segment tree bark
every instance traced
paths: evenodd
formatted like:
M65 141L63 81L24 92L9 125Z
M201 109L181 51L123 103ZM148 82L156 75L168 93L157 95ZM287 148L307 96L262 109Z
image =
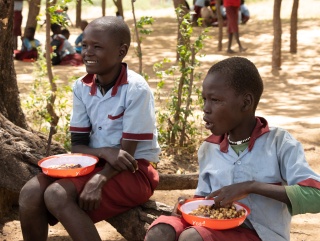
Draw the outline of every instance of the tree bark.
M290 22L291 26L290 31L290 53L297 53L297 40L298 18L298 14L299 0L294 0L291 14L291 18Z
M222 51L222 47L223 33L223 19L220 6L221 6L221 0L217 0L216 3L216 7L218 22L218 29L219 27L218 36L218 51Z
M80 27L81 21L81 14L82 4L82 0L77 0L76 3L76 27Z
M15 124L23 128L27 129L28 127L25 116L21 108L19 93L13 61L13 6L14 0L10 1L0 0L0 47L0 74L0 112L9 120Z
M147 230L152 222L161 215L171 215L173 207L166 205L166 204L150 200L144 204L134 208L124 213L112 218L108 219L108 221L126 240L135 241L143 241Z
M274 38L273 43L272 62L272 69L273 73L274 71L276 72L281 69L281 38L282 34L281 19L281 4L282 0L276 0L274 1L273 18L273 22Z
M39 15L41 3L41 0L31 0L27 2L29 3L29 9L28 16L25 28L32 27L36 29L37 25L37 16Z

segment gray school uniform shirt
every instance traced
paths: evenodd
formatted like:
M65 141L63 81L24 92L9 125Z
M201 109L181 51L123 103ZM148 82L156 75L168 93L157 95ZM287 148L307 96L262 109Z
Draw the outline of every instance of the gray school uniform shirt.
M218 137L212 135L202 144L198 152L199 166L199 180L195 195L206 196L212 192L222 187L236 183L255 180L255 181L279 185L292 185L296 184L313 187L320 187L320 176L312 170L305 159L304 150L300 142L295 139L284 129L273 127L269 128L266 120L260 117L257 120L257 125L251 136L248 148L238 155L236 153L228 143L226 135ZM244 224L255 230L263 241L285 241L290 240L290 229L291 217L286 204L276 200L255 194L249 194L247 197L238 201L250 207L251 211Z

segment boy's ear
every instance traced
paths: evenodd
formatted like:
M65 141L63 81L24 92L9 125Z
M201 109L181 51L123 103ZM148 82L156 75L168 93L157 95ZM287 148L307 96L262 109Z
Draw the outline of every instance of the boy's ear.
M126 55L128 51L128 45L127 44L123 44L120 48L119 55L119 57L124 58Z
M244 95L243 104L243 110L246 111L251 109L252 107L253 109L254 102L254 98L252 94L253 93L247 93Z

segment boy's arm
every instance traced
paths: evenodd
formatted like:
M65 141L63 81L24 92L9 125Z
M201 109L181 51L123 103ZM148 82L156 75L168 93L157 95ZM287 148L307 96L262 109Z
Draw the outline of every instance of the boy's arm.
M281 186L272 184L264 183L253 181L248 181L246 182L238 183L226 186L211 193L205 198L214 198L215 202L217 206L226 206L230 205L234 202L244 198L251 194L256 194L260 195L277 200L286 204L289 206L291 205L290 199L289 199L284 186Z
M319 203L320 199L320 190L316 188L297 185L292 185L294 186L286 186L285 189L289 198L291 202L291 206L288 206L291 215L303 214L308 213L319 213L320 211L320 207Z

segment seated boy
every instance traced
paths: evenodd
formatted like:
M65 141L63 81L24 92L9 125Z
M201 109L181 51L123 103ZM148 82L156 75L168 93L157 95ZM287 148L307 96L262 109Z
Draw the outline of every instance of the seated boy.
M28 27L25 31L24 36L20 39L22 39L22 47L20 51L15 51L15 59L18 60L36 60L38 56L38 52L37 47L41 46L41 45L40 41L34 38L35 32L35 28L31 27Z
M84 153L96 156L100 159L93 172L84 176L73 178L55 179L40 173L25 184L21 191L19 199L20 220L24 241L47 240L48 234L48 224L54 225L59 221L65 228L73 241L102 241L94 223L113 217L147 201L151 196L159 181L159 176L152 164L160 161L158 157L160 150L157 140L157 130L155 124L154 98L150 88L144 78L128 68L127 64L122 62L128 51L130 44L130 29L124 21L114 16L108 16L93 20L84 31L82 56L86 67L87 75L78 79L73 86L73 109L70 124L70 128L73 153Z
M292 215L307 213L315 213L320 211L320 176L312 170L305 159L303 146L285 130L281 128L269 126L267 120L254 115L263 91L263 82L255 65L247 59L239 57L232 57L212 65L203 82L202 94L204 102L203 108L205 128L211 131L212 135L207 138L198 151L199 167L199 176L198 185L195 192L196 197L214 198L217 208L229 206L237 200L252 209L244 224L237 228L225 230L213 230L205 227L189 225L180 216L160 216L151 226L146 236L146 241L156 241L161 240L172 241L176 240L183 241L191 240L196 241L286 241L290 240L290 224Z

